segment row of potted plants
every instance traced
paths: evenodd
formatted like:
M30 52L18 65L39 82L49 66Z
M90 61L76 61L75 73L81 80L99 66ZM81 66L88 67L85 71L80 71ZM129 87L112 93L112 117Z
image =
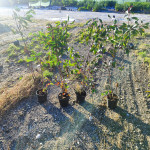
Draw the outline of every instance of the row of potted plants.
M136 17L125 16L127 19L127 23L118 24L116 19L112 18L108 14L108 18L112 20L112 24L108 24L104 23L101 19L94 19L90 20L84 25L85 31L80 32L80 43L86 43L89 48L86 53L87 55L83 56L78 52L76 52L72 46L71 49L68 45L69 37L70 35L68 30L69 22L69 17L68 21L56 22L55 25L49 24L47 26L47 32L39 31L39 33L33 34L31 35L35 37L32 39L32 43L37 42L41 47L40 51L31 51L25 44L25 54L27 55L26 62L30 64L38 64L40 69L39 70L42 76L39 88L37 92L38 97L40 103L46 101L47 97L47 87L55 85L60 86L62 92L58 94L58 98L61 106L66 106L70 98L67 90L69 86L66 81L67 80L73 83L75 81L79 84L74 88L77 98L77 102L84 100L86 95L86 90L89 89L92 93L96 91L96 84L95 86L96 78L96 72L99 71L108 73L108 80L109 88L101 95L107 95L108 105L109 108L114 109L117 104L118 98L112 87L111 74L113 68L118 67L121 71L125 66L119 66L115 58L121 50L128 54L131 48L130 45L134 45L132 44L133 38L140 34L143 35L145 31L149 25L148 23L144 23ZM42 75L45 70L53 72L53 75L49 78ZM73 24L74 22L70 23Z

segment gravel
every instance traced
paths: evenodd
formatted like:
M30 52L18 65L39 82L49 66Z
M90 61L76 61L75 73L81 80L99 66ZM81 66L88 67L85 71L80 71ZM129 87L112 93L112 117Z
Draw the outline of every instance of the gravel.
M35 19L42 19L54 21L63 20L67 20L69 15L70 21L76 20L74 21L83 21L83 17L85 21L86 20L94 18L99 18L103 20L104 21L108 22L108 15L113 16L115 15L115 19L116 17L118 21L121 22L125 21L124 16L126 14L122 13L111 13L99 12L81 11L63 11L62 9L61 13L59 10L51 10L35 9L35 13L36 13L34 16ZM7 16L11 17L12 15L13 9L11 8L0 8L0 16L4 17ZM150 15L148 14L132 14L129 16L132 16L137 17L145 22L150 22ZM22 13L24 13L29 9L22 9Z

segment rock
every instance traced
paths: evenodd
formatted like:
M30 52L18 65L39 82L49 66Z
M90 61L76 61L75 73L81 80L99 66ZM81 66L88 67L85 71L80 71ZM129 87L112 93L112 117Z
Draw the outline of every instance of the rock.
M20 70L20 68L16 68L16 72L18 70Z
M91 115L89 118L89 121L92 121L93 119L93 117Z
M40 143L40 147L41 146L44 144Z
M41 135L39 134L37 134L36 137L36 139L40 139Z
M46 129L44 129L42 133L45 133Z

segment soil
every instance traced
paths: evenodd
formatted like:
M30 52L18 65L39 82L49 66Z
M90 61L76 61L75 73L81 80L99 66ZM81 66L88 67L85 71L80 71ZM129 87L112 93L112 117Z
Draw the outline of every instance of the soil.
M125 68L122 72L117 68L113 69L112 73L114 77L112 80L114 84L118 81L119 85L117 90L117 94L119 98L118 107L114 110L107 109L104 104L101 94L104 90L104 86L107 80L107 74L102 74L98 70L97 74L98 78L96 82L98 85L98 93L92 94L87 91L87 95L83 104L74 104L76 96L72 88L68 89L71 96L70 105L64 109L59 106L58 95L61 91L57 86L50 87L48 90L48 101L41 105L37 101L36 94L30 97L21 101L7 112L0 121L0 146L1 150L57 150L106 150L110 149L119 150L124 150L128 149L137 150L150 150L150 99L145 91L150 89L148 85L150 83L148 71L150 71L142 64L144 63L138 61L134 51L132 50L128 57L123 51L120 51L119 55L116 59L118 63L124 63ZM0 44L0 87L7 86L12 86L18 79L21 76L28 72L25 65L17 65L13 62L6 63L7 55L5 52L11 42L21 37L17 35L15 37L11 32L6 30L7 31L0 34L1 39ZM44 22L37 21L30 27L30 31L25 31L26 33L31 32L35 32L44 27L47 21L42 21ZM86 55L86 47L84 46L79 47L74 43L69 44L73 46ZM144 39L140 39L137 43L150 43L150 36ZM77 33L78 29L72 29L72 33ZM0 19L0 25L5 20ZM123 60L119 59L123 56Z

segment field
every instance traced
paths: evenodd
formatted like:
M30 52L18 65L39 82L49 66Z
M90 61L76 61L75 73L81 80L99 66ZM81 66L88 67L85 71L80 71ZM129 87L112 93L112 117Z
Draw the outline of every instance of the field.
M108 109L105 104L105 98L100 94L104 91L108 77L107 73L102 73L101 71L97 71L96 76L97 76L96 83L98 91L97 93L93 94L89 91L87 91L86 101L80 105L73 102L76 98L73 89L71 80L68 84L70 86L68 90L71 96L70 105L65 108L61 108L57 96L60 91L60 88L56 86L50 86L48 89L48 101L41 105L37 102L37 98L35 94L35 87L33 87L30 72L27 68L25 62L18 62L22 57L23 43L19 35L14 35L10 30L9 26L15 26L15 24L11 17L0 17L0 35L1 39L0 44L0 93L0 106L3 103L2 98L9 96L11 100L11 93L15 98L21 96L16 102L10 101L2 108L6 111L0 119L0 148L3 150L58 150L113 150L150 150L150 100L149 93L145 92L150 90L150 71L148 59L149 58L150 38L150 31L148 28L144 37L138 37L133 41L135 45L128 55L121 50L115 59L118 63L123 64L125 68L122 72L117 68L113 68L112 73L113 77L112 81L114 85L118 81L118 88L116 92L119 98L118 107L114 110ZM71 37L69 40L69 47L73 46L75 50L86 56L88 47L84 44L79 43L79 32L85 29L84 24L87 20L81 20L73 25L70 25L70 31ZM36 18L27 30L23 30L26 37L30 32L35 33L41 29L46 30L45 26L49 22L54 23L45 19L41 20ZM18 38L20 42L20 47L14 46L13 42L17 40ZM39 49L38 42L33 48ZM32 90L26 93L27 88ZM23 90L26 95L21 94ZM14 94L14 90L19 93ZM35 63L35 68L38 66ZM9 109L6 107L10 105Z

